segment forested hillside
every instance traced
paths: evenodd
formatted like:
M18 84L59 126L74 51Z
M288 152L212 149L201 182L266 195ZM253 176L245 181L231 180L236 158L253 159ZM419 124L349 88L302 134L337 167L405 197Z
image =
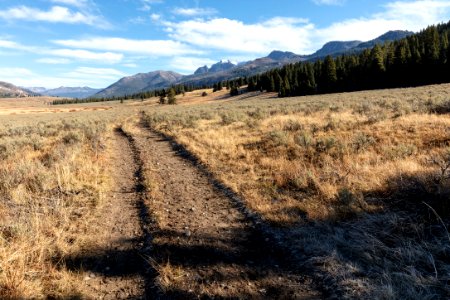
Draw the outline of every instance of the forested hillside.
M450 49L449 45L450 23L430 27L420 32L403 39L381 45L376 45L357 54L344 55L334 58L330 56L315 62L302 62L287 65L280 69L276 69L247 79L249 90L265 90L271 92L278 92L280 97L339 92L384 88L414 86L446 82L450 81Z

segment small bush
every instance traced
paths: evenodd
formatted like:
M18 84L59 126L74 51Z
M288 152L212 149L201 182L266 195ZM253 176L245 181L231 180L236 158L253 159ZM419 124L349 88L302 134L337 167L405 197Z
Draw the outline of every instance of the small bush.
M336 144L336 139L333 137L324 137L326 138L321 138L317 140L315 146L316 152L321 153L325 152L325 153L330 151Z
M220 115L222 119L222 125L229 125L236 122L241 121L245 121L246 117L243 113L236 111L227 111L229 112L224 112Z
M273 131L268 134L268 138L271 142L272 141L275 146L286 146L288 143L288 136L286 132L282 131Z
M300 134L295 136L294 139L295 143L300 146L304 148L307 148L312 146L313 144L313 138L309 135L306 133L302 133Z
M284 126L284 130L287 131L296 131L303 130L304 128L304 127L300 122L292 120L289 120Z
M363 133L358 133L353 139L352 145L355 152L360 152L365 150L376 143L375 139L371 136L367 134Z
M81 138L79 134L74 132L71 132L63 136L62 140L64 144L75 144L81 141Z

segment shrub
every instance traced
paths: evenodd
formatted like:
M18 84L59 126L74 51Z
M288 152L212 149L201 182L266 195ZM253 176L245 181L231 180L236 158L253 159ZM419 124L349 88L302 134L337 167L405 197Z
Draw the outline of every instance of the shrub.
M81 138L78 133L72 132L71 132L67 134L62 138L63 143L66 144L73 144L77 143L81 141Z
M363 133L358 133L353 139L352 146L353 144L353 148L356 152L360 152L363 151L369 147L375 144L375 139L371 136L367 134Z
M300 146L304 148L308 148L308 147L312 146L313 142L313 138L309 135L306 133L302 133L300 134L295 136L294 139L295 143Z
M304 127L300 122L292 120L289 120L284 126L284 130L287 131L296 131L303 130L304 128Z

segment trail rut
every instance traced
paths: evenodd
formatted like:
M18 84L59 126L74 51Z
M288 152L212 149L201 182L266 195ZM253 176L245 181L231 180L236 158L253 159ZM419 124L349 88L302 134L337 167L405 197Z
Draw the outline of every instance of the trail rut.
M144 165L146 182L152 196L147 203L155 222L151 228L152 242L152 264L158 273L154 281L159 291L158 298L165 299L230 298L250 299L266 298L277 299L320 299L320 294L313 289L308 278L295 272L291 269L288 261L270 239L262 235L253 222L246 217L229 197L212 183L208 174L204 172L191 161L184 158L172 147L171 142L141 125L136 125L131 134L135 146Z
M115 130L109 143L110 151L109 161L111 165L113 183L111 191L107 195L96 216L96 220L91 225L87 236L91 236L79 253L66 256L64 260L67 268L80 273L84 280L82 288L82 297L89 299L144 299L151 296L151 285L147 282L152 280L151 268L148 268L147 255L149 241L147 231L148 214L143 203L142 184L140 176L140 167L135 151L124 133L120 129Z

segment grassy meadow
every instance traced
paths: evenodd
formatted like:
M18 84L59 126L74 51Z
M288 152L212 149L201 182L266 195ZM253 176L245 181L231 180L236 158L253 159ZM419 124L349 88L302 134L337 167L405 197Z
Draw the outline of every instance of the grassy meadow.
M450 236L447 228L450 218L450 84L415 88L373 91L279 99L273 94L245 94L231 99L225 91L202 97L200 92L178 97L178 105L157 105L157 98L139 102L100 104L104 109L94 109L96 104L57 106L62 111L52 111L3 114L0 122L0 298L62 297L77 296L83 279L76 273L59 267L65 256L86 246L86 229L96 223L95 214L110 186L108 158L108 135L127 118L140 116L149 127L171 137L197 157L215 177L239 195L250 209L282 234L285 244L291 251L294 265L309 270L330 296L353 298L369 297L374 298L431 299L444 297L450 293Z
M325 282L329 282L330 293L350 297L374 296L378 298L433 298L448 294L450 240L446 226L450 216L450 111L449 84L417 88L373 91L282 99L257 96L225 103L217 102L210 105L165 107L145 110L145 120L149 126L173 138L196 156L214 175L243 198L248 206L265 220L288 234L287 242L301 264L313 270Z

